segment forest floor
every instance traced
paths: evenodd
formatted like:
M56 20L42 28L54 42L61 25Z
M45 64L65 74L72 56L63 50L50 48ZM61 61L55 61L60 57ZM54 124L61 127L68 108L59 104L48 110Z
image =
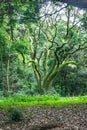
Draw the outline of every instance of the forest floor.
M8 116L8 111L3 109L0 109L0 130L87 130L87 104L81 104L79 105L72 105L60 107L54 107L40 106L24 107L16 108L19 109L21 110L19 111L23 111L24 115L24 119L18 122L13 122L9 121Z

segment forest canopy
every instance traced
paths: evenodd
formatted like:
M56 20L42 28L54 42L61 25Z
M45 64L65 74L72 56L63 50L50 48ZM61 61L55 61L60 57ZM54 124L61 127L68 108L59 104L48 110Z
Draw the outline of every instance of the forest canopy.
M87 94L87 83L86 79L87 75L87 11L82 9L65 4L55 0L56 1L35 0L29 1L31 0L14 0L16 1L10 0L5 0L0 2L0 62L0 96L6 96L19 94L23 95L50 94L57 94L62 96L73 95L82 95Z

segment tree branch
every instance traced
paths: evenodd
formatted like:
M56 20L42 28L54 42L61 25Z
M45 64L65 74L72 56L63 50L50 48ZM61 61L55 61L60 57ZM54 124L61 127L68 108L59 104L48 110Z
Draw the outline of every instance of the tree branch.
M51 16L59 12L65 8L67 8L67 5L61 8L62 9L56 10L56 11L52 13L45 14L42 16L38 18L40 19L47 16Z
M25 57L22 51L17 48L17 50L16 48L17 52L19 52L21 54L23 61L24 65L25 63Z

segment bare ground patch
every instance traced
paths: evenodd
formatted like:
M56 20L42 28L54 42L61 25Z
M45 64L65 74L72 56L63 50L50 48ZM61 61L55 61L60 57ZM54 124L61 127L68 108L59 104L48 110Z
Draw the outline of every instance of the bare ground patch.
M22 121L18 122L10 122L7 115L8 115L8 112L4 110L0 109L0 130L87 130L87 104L82 104L80 105L71 105L67 107L48 107L44 106L30 107L25 107L17 108L24 112L24 119Z

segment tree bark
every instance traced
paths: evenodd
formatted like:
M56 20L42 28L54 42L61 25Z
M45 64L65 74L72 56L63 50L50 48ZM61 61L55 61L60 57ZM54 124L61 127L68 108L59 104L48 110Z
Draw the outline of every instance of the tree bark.
M6 70L6 80L7 92L7 96L11 95L9 94L10 90L10 86L9 79L9 70L10 62L9 57L8 57Z

